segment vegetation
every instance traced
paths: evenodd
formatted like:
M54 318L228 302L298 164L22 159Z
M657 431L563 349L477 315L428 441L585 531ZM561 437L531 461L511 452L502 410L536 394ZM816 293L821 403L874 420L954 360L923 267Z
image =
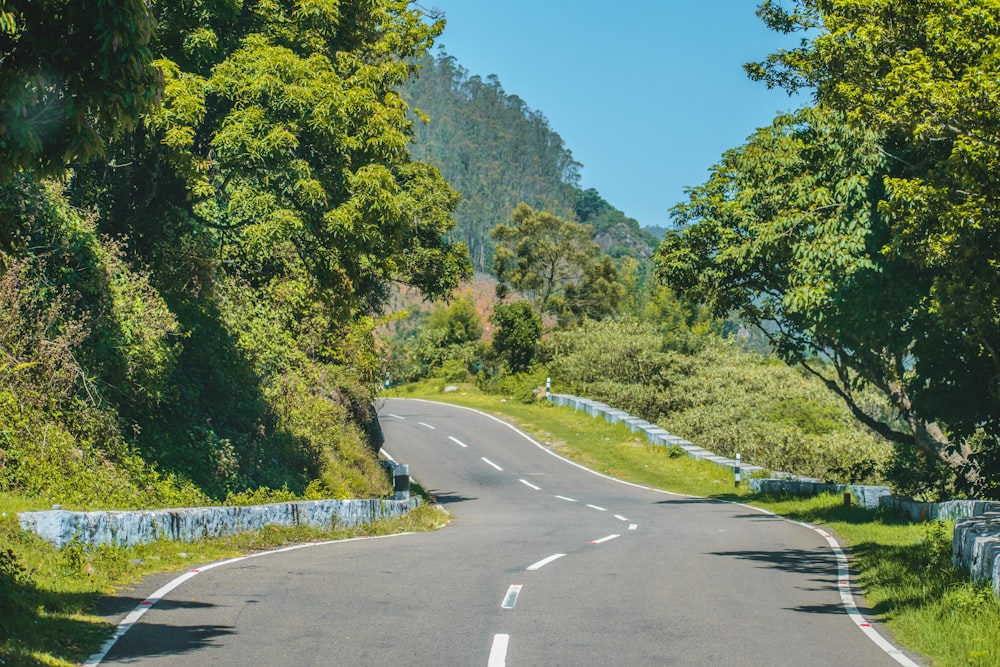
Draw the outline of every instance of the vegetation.
M689 202L675 209L675 220L687 228L669 234L658 254L660 275L668 283L724 313L736 308L741 316L771 332L777 354L816 372L867 426L895 443L906 462L920 466L925 479L941 478L944 465L958 492L998 498L1000 491L1000 322L995 247L1000 124L993 112L1000 16L994 3L978 1L921 3L899 12L882 2L820 2L797 0L788 7L765 1L758 12L768 25L781 32L808 31L800 47L775 53L764 62L747 65L752 77L789 89L814 88L817 105L756 132L744 147L728 152L705 185L693 190ZM879 390L893 410L872 415L856 400L861 386ZM833 375L816 369L817 356L833 366Z

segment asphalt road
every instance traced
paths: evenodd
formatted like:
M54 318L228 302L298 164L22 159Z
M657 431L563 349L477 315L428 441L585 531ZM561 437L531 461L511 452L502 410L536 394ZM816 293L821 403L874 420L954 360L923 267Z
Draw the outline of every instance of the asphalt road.
M102 664L225 665L484 665L489 667L547 665L900 665L861 631L842 606L836 557L819 533L743 506L662 493L609 480L558 458L507 425L474 411L423 401L389 399L379 406L387 449L454 516L449 526L433 533L334 543L256 557L205 570L163 596L111 649Z

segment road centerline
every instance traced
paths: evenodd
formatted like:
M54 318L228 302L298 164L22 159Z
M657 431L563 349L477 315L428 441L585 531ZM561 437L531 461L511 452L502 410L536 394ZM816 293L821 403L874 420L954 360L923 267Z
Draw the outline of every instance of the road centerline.
M591 545L595 545L604 543L617 538L620 537L620 534L613 534L590 542Z
M605 508L591 504L587 504L586 507L590 508L595 510L604 512L608 510Z
M483 461L498 471L503 471L503 468L498 465L487 458L485 457L481 457L482 462Z
M536 571L540 569L546 565L567 555L562 553L557 553L543 559L525 568L529 571Z
M541 487L535 485L528 481L524 479L519 479L519 482L532 489L537 491L541 490Z
M432 430L436 430L436 427L430 424L420 421L422 422L417 422L421 425L427 428Z
M469 446L455 437L449 436L449 440L453 441L454 442L463 448L467 448Z
M569 502L578 502L576 501L578 500L559 495L556 495L555 498Z
M510 636L507 634L496 634L493 639L487 667L505 667L506 663L506 656L509 644Z
M521 584L513 584L508 589L501 604L502 609L513 609L515 606L519 595L523 587Z

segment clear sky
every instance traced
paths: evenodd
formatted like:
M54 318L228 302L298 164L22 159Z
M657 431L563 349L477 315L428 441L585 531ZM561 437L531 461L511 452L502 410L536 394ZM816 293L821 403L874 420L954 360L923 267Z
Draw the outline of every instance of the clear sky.
M702 183L725 149L739 146L758 127L767 125L777 113L800 107L805 100L748 80L742 68L743 63L763 59L773 50L794 45L797 39L771 32L755 15L757 0L446 0L422 0L424 6L445 11L448 26L437 42L473 75L497 75L506 93L520 96L530 108L542 112L582 166L582 187L597 189L605 199L644 226L669 226L668 208L685 199L684 189Z

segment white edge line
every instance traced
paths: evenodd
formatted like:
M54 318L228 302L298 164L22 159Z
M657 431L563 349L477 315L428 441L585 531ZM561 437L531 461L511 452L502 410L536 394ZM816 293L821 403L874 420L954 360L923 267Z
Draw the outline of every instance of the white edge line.
M518 481L525 485L534 490L539 491L541 490L541 487L539 487L524 479L519 479Z
M503 471L503 468L498 465L495 463L484 457L480 459L498 471Z
M606 508L590 504L587 504L586 507L599 511L603 511L601 512L607 511Z
M697 496L667 491L618 479L598 472L558 454L515 426L497 417L477 409L424 399L397 399L401 400L410 400L448 406L477 413L506 426L544 452L574 467L599 477L627 486L645 490L664 495L686 498L701 498ZM876 631L859 612L853 598L853 593L848 584L846 595L842 590L842 599L849 596L850 606L845 603L845 610L855 619L854 613L865 625L855 622L868 638L899 663L907 667L920 667ZM773 516L785 521L815 530L812 526L791 520L764 509L747 504L724 500L712 499L716 502L735 505ZM847 569L847 562L839 545L832 536L827 541L837 545L838 569ZM838 581L849 581L848 577L838 577Z
M449 435L449 439L464 448L468 447L469 446L456 438Z
M305 543L282 548L229 559L192 568L169 582L145 599L120 621L114 634L104 643L99 651L88 658L82 665L86 667L94 667L100 664L120 638L158 601L175 588L198 574L211 569L252 558L291 551L299 549L342 543L414 535L411 532L380 536L360 537L311 543Z
M536 571L558 559L563 557L567 554L558 553L543 559L531 565L526 568L527 571Z
M394 463L396 462L394 458L392 457L390 453L383 448L380 448L380 453L385 456L387 460Z
M593 545L601 544L620 537L620 534L614 534L589 542Z
M506 654L508 649L510 636L506 634L496 634L493 639L487 667L505 667L506 663Z

